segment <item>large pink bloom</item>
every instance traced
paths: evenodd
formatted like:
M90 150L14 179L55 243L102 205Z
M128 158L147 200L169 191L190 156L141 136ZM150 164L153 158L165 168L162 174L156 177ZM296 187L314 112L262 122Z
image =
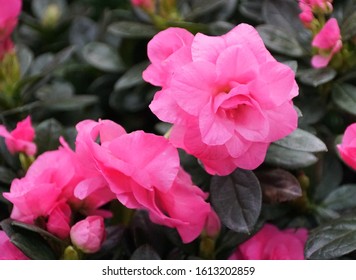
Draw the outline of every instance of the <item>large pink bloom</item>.
M6 234L5 232L0 230L0 260L28 260L28 256L27 258L16 246L12 244L9 238Z
M313 67L317 68L321 68L326 67L335 54L339 52L342 48L342 44L340 30L337 20L334 18L330 18L327 22L317 35L314 38L312 42L312 46L318 49L319 53L320 54L314 55L311 62Z
M0 136L5 137L5 142L7 147L11 153L22 152L28 155L32 156L36 153L37 147L33 142L35 135L35 131L32 125L30 116L19 122L14 130L9 132L4 125L0 125Z
M2 41L8 37L10 36L17 24L19 15L21 10L22 2L21 0L0 0L0 8L1 6L0 13L0 41Z
M138 131L127 134L122 127L110 121L103 120L98 122L90 121L83 121L77 125L78 135L82 135L76 140L76 146L80 148L83 154L90 155L97 169L94 173L100 172L107 182L111 191L116 194L117 199L128 208L137 209L144 209L148 211L152 221L156 223L177 229L184 242L189 242L196 238L203 229L207 215L210 211L210 205L203 200L207 197L198 187L194 186L188 174L181 169L177 150L163 137ZM101 145L95 142L99 136Z
M345 131L341 144L337 145L337 147L341 157L345 163L355 170L356 170L356 123L355 123L348 126Z
M253 27L246 24L241 24L225 35L216 37L208 36L198 33L189 48L189 40L173 40L178 33L180 39L187 32L176 28L163 31L153 38L148 47L148 52L152 63L143 75L145 80L164 88L157 92L150 106L151 110L163 121L174 124L169 138L172 143L198 158L210 174L226 175L232 172L235 168L254 169L263 162L269 144L291 133L297 126L297 114L293 107L291 99L299 93L293 71L288 67L276 61L266 49L261 38ZM162 58L151 48L160 44L166 55ZM161 74L162 67L169 65L165 75ZM159 83L152 77L162 77ZM186 52L190 47L190 53Z
M307 238L308 232L305 228L295 229L279 230L277 227L271 224L265 224L261 230L251 238L239 246L233 254L228 258L231 259L258 260L304 260L304 248Z

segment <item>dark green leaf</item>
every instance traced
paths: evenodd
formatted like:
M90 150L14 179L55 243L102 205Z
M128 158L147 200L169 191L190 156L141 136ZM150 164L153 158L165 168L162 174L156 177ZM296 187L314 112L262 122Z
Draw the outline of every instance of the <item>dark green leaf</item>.
M113 35L121 37L134 38L151 38L158 32L153 26L140 23L136 22L123 21L119 22L116 22L111 24L108 29Z
M261 188L257 178L251 171L237 169L230 175L222 177L218 176L214 176L211 181L210 192L211 190L211 200L214 207L223 224L232 230L244 233L250 233L257 221L261 208L262 199Z
M317 162L318 158L314 155L312 153L293 150L274 144L272 144L269 148L267 152L267 156L266 157L265 162L275 166L284 168L289 169L297 169L307 167Z
M339 159L334 155L330 153L323 154L322 163L323 163L321 171L321 179L319 183L315 188L314 199L319 202L323 200L328 194L334 190L339 186L341 182L343 177L343 173L342 166Z
M161 259L157 252L149 245L145 244L147 245L144 245L135 250L130 259L133 260L159 260Z
M262 10L261 0L241 0L238 6L239 8L240 13L248 18L250 18L258 22L262 22L263 21Z
M352 38L352 37L356 35L356 11L355 11L346 18L344 20L341 25L341 33L343 40L348 40Z
M1 166L0 167L0 182L7 184L11 184L12 180L16 178L16 174L9 169L5 167Z
M295 38L291 34L276 26L265 24L266 25L261 25L256 28L262 38L267 47L274 51L290 56L295 57L299 57L303 56L304 51Z
M91 65L103 71L114 72L120 72L125 68L121 59L116 51L108 45L103 43L97 42L92 42L84 47L83 52L83 56L86 61Z
M209 24L208 29L209 27L209 34L217 36L222 35L228 32L236 26L232 24L227 22L221 21L216 21L218 22L213 22Z
M55 81L50 84L47 84L42 87L36 92L36 96L39 100L43 101L47 101L54 102L69 98L72 98L74 94L74 89L73 85L67 82Z
M336 189L327 196L323 202L323 205L330 209L338 211L338 210L342 210L356 207L356 185L354 184L349 184L341 186L340 187Z
M98 99L98 97L93 95L77 95L72 97L59 100L58 98L55 103L51 102L46 102L45 104L48 109L59 111L70 111L79 110L95 104L97 103Z
M31 259L38 260L53 260L58 258L46 241L37 233L33 231L30 231L26 229L17 227L12 224L14 221L10 219L6 219L8 220L3 220L0 224L2 228L9 237L11 242L22 251L25 255Z
M332 98L335 104L343 110L353 115L356 115L356 87L350 84L335 84L332 90Z
M80 48L84 47L87 44L94 41L97 37L98 33L98 26L96 22L89 18L80 16L80 17L75 18L75 19L72 24L69 31L69 40L72 45L75 45Z
M310 232L309 238L306 244L305 251L306 258L311 259L334 259L340 257L349 253L356 250L356 217L354 214L353 216L340 218L331 222L325 224L317 228Z
M39 150L38 153L39 154L49 150L54 150L58 148L59 144L59 138L62 134L63 129L60 123L54 119L49 119L40 123L36 128L36 142Z
M298 62L295 60L289 60L287 61L280 61L284 64L290 67L294 73L297 73L298 67Z
M311 69L300 71L299 70L298 76L301 82L307 85L311 86L316 87L331 81L336 77L337 73L334 69L330 68L324 68L320 69Z
M55 56L51 53L44 53L37 57L36 58L33 62L31 66L31 75L38 75L42 73L45 68L46 67L53 61L54 57Z
M274 143L280 146L293 150L301 151L306 152L323 152L327 151L327 147L326 146L321 140L314 135L308 132L298 128L296 130L284 138L275 142Z
M190 13L185 16L185 20L192 21L199 17L213 12L218 9L222 7L226 4L226 0L195 0L197 1L193 1L193 5L192 10Z
M271 169L257 172L256 174L260 182L262 189L263 197L264 201L271 203L275 203L288 201L293 200L301 196L302 196L302 190L299 181L290 173L282 169Z
M115 84L114 89L116 91L124 90L134 86L139 85L144 83L144 81L142 78L142 72L146 69L149 64L150 63L146 61L141 63L137 64L132 67L125 73L119 78Z
M21 77L24 77L25 75L28 71L33 61L34 56L31 50L25 46L21 45L19 47L18 45L16 51L18 59L20 65Z

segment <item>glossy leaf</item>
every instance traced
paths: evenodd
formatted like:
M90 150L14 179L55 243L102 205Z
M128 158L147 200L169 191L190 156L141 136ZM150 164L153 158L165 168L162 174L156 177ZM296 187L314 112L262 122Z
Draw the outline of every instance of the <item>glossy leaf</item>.
M262 9L261 0L241 0L238 6L239 8L240 13L248 18L250 18L258 22L259 22L263 21L262 16Z
M120 22L116 22L111 24L108 29L113 35L121 37L132 38L150 38L152 37L158 32L153 26L144 24L137 22L122 21Z
M343 217L328 223L322 225L310 232L309 238L306 244L305 252L306 258L311 259L334 259L340 257L349 253L356 250L356 219L355 215L347 217Z
M59 138L62 134L62 130L63 130L62 126L57 120L53 119L49 119L40 123L36 128L36 142L39 150L38 153L39 154L49 150L54 150L58 148L59 146Z
M296 130L289 135L282 139L275 142L274 143L280 146L294 150L306 152L323 152L327 151L327 147L326 146L319 138L312 134L304 130L297 128Z
M289 172L282 169L272 169L258 172L256 174L260 182L262 189L263 197L264 201L271 203L275 203L288 201L296 199L302 195L302 190L299 181Z
M327 196L323 202L323 205L328 208L337 211L356 207L356 185L354 184L348 184L339 187L332 192Z
M335 104L343 110L348 113L353 114L351 115L356 115L356 87L350 84L335 84L332 91L332 98Z
M307 167L317 162L318 158L314 154L307 152L299 151L290 149L274 144L272 144L268 149L266 157L265 162L270 164L274 166L289 169L297 169Z
M84 47L83 52L83 57L90 65L103 71L114 72L118 72L123 70L124 66L122 61L115 50L108 45L103 43L97 42L92 42Z
M246 233L250 233L257 221L261 209L262 197L260 184L253 172L239 169L237 169L230 175L221 177L219 176L214 176L211 181L210 191L211 193L211 201L218 215L225 226L237 232Z
M130 259L133 260L159 260L161 259L157 252L150 246L146 244L140 247L134 251Z
M301 57L304 52L302 48L299 44L297 40L291 34L280 28L276 26L265 24L266 25L261 25L256 28L262 38L267 47L274 51L287 55L294 57Z
M144 81L142 78L142 72L146 69L149 64L147 61L143 62L133 66L118 79L114 86L114 90L117 91L123 90L144 83Z
M7 168L3 166L0 166L0 182L7 184L11 184L12 180L16 178L16 174L14 172Z
M320 69L311 69L300 71L299 70L298 76L301 82L307 85L314 86L312 87L317 87L321 85L331 81L336 77L337 73L334 69L330 68L324 68Z

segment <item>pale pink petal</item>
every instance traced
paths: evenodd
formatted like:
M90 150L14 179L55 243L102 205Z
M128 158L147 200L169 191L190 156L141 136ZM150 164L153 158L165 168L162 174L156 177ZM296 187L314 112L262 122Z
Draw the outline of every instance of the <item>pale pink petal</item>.
M332 54L331 54L327 56L318 55L314 55L312 58L311 63L314 68L322 68L326 67L332 58Z
M320 31L314 38L312 42L312 46L317 48L324 49L329 49L333 48L333 47L340 38L340 28L339 28L337 20L334 18L330 18L326 23Z
M221 52L226 49L226 43L224 39L222 37L218 36L208 36L201 33L198 33L194 38L191 48L192 56L193 61L205 61L210 62L215 64L216 61Z
M252 170L256 168L263 163L264 160L269 146L269 143L260 143L256 142L258 143L252 143L248 150L243 154L234 160L234 163L239 167L243 169Z
M69 236L70 228L71 210L67 203L63 203L59 205L49 214L47 225L47 230L51 233L62 239L64 239L68 237Z

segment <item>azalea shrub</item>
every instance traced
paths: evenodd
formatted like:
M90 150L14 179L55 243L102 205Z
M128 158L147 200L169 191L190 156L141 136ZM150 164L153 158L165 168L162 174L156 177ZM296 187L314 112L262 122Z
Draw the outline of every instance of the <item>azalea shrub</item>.
M356 229L356 0L207 0L121 0L0 0L0 259L9 260L45 259L66 260L91 259L204 259L251 260L356 259L354 236Z

